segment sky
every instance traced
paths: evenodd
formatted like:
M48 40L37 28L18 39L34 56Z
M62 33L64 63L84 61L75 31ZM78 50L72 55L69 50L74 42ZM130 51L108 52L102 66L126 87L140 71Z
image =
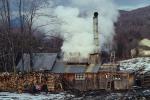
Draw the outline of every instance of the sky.
M150 0L112 0L114 1L117 6L118 4L118 8L122 10L131 10L143 7L148 6L150 6ZM60 0L62 1L58 0L56 0L61 2L62 3L67 4L66 1L68 0Z
M118 7L118 9L124 10L128 10L128 11L139 8L147 6L150 6L150 0L113 0L114 2ZM70 0L53 0L55 1L60 4L60 3L64 5L67 5L68 4ZM14 5L13 9L15 9L15 6L17 5ZM11 0L13 1L15 0Z
M118 5L119 9L126 10L131 10L143 7L148 6L150 5L150 0L114 0L114 2Z

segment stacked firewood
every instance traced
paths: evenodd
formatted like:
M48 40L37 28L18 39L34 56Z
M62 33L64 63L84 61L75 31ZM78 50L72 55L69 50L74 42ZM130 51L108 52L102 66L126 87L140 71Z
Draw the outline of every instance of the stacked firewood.
M26 90L32 89L33 87L34 85L34 87L39 89L40 90L41 88L45 88L46 89L47 87L47 91L54 91L56 86L57 85L59 84L62 89L59 78L55 75L50 73L36 73L32 72L34 73L20 74L15 74L17 75L11 74L0 74L0 90L3 91L19 91L17 92L21 93Z
M52 74L48 74L47 77L47 83L48 91L54 91L55 89L55 76Z
M10 85L9 87L10 83L10 79L9 74L5 73L2 73L0 76L0 81L1 79L0 84L0 90L2 91L6 91L10 90Z

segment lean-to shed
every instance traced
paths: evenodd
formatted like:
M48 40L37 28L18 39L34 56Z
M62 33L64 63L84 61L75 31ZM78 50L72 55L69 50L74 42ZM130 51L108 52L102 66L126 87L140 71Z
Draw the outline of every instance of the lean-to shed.
M51 70L57 58L57 53L32 53L32 59L29 58L31 58L29 54L25 54L23 55L23 59L20 59L20 61L17 66L17 70L23 72L21 71L30 72L32 68L32 71L38 71L36 72L45 70L50 71L51 71ZM32 62L32 67L31 65Z

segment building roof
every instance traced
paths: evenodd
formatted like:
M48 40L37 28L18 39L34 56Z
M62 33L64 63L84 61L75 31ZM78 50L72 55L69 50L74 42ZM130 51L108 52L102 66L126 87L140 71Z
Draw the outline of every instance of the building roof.
M34 71L47 70L51 70L56 60L57 56L57 54L55 53L33 53L32 59L33 63L33 69ZM22 58L20 61L18 65L17 64L17 68L19 71L23 71L23 70L28 72L30 69L30 55L29 54L25 54L23 55L24 63L24 69L22 65L23 63L22 62Z
M96 66L91 65L87 67L86 72L89 73L97 73L99 71L100 67L100 65L96 65Z
M64 73L64 63L61 61L56 61L56 62L53 67L52 70L53 73Z
M86 69L86 66L80 65L67 65L65 68L64 73L84 73Z
M53 73L97 73L99 70L100 66L98 64L97 66L90 64L92 65L76 64L68 64L62 61L63 60L58 60L57 58L57 54L55 53L33 53L32 59L33 65L33 71L38 71L47 70L52 72ZM24 71L29 72L30 70L30 55L28 54L24 54L23 56L24 62L24 66L23 68L22 58L20 61L18 65L17 66L18 71Z
M112 71L119 70L120 69L119 64L109 63L105 63L101 65L100 70L105 71L109 71L114 70Z
M52 72L57 73L94 73L98 72L99 68L99 66L93 66L79 65L78 64L74 65L70 65L66 64L61 61L56 61L56 62L52 70Z
M65 62L60 61L56 61L56 62L52 70L52 72L57 73L84 73L86 69L86 66L80 65L67 65L63 63Z
M21 58L17 66L17 70L20 71L29 71L30 69L30 58L29 54L24 54L23 57L24 64L23 65L22 60Z

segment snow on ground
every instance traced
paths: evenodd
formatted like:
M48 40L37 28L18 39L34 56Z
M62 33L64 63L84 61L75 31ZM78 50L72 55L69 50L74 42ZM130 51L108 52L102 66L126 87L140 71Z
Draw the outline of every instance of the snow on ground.
M55 94L38 94L34 95L25 93L20 94L14 93L4 92L0 92L0 100L150 100L150 89L138 90L132 90L131 88L131 90L119 92L103 91L92 91L84 92L82 95L78 96L72 95L68 93L63 92Z
M126 60L120 61L121 70L135 71L139 70L140 69L144 69L144 72L150 71L150 57L137 57L139 58L135 58Z
M34 95L26 93L19 94L17 93L1 92L0 93L0 100L65 100L65 99L67 96L72 97L73 97L73 95L69 95L68 93L68 95L64 93L54 94L44 94L46 95L42 94L38 94Z

